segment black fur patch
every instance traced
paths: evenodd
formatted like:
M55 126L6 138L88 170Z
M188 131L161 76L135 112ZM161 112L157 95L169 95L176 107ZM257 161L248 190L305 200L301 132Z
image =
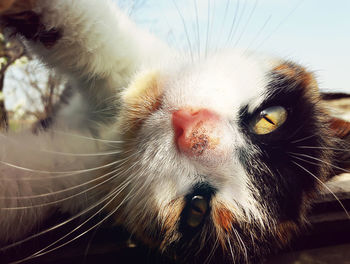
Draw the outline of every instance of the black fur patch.
M270 81L267 88L268 97L254 113L249 114L246 107L241 110L241 127L249 142L261 150L258 154L247 149L240 149L238 153L241 161L257 190L257 198L278 221L293 221L297 222L301 219L304 203L304 195L314 191L318 183L314 176L318 177L324 173L326 164L321 162L326 152L322 149L301 149L300 146L321 147L328 145L329 136L325 128L323 113L319 108L315 99L310 97L309 87L305 87L305 82L299 80L286 75L276 70L269 73L268 77ZM248 121L265 108L271 106L283 106L287 111L289 116L283 125L271 133L264 135L257 135L252 132ZM298 66L293 65L293 71ZM270 170L263 170L264 166ZM303 73L301 69L299 74L308 74Z

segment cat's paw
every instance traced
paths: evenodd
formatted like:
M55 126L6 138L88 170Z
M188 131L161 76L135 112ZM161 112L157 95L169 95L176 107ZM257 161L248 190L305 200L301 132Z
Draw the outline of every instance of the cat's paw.
M40 42L42 44L47 48L51 48L61 37L61 33L57 29L53 28L47 29L41 20L41 14L39 14L34 10L37 4L38 0L2 0L0 7L0 25L8 29L9 35L15 35L19 34L25 37L27 40Z

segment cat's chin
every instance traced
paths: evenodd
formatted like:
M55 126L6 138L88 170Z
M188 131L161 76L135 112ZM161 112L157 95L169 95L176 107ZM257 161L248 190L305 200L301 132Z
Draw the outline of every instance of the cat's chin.
M283 220L276 219L272 215L267 221L260 221L247 213L243 209L227 200L208 182L201 182L194 185L192 189L184 196L173 200L157 212L158 221L135 222L134 234L140 241L148 246L157 248L163 254L182 263L216 263L219 258L221 263L259 263L270 253L278 248L286 245L305 223L301 221Z

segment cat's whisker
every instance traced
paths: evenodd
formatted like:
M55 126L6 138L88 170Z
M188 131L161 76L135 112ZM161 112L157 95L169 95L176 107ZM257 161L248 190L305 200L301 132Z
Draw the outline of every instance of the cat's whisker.
M300 160L298 161L302 161L309 164L314 165L319 167L320 165L321 167L321 164L307 160L305 159L292 154L290 154L292 158L293 157L295 159ZM333 172L333 168L329 168L332 170Z
M240 0L237 0L235 8L235 12L230 28L229 32L226 42L227 43L223 46L228 47L230 42L230 41L232 37L230 36L233 36L235 28L236 28L236 22L237 20L240 7Z
M116 120L116 118L113 114L112 116L113 112L117 109L116 108L115 106L106 106L106 107L98 109L99 110L95 110L90 113L94 114L98 114L103 115L104 113L106 117L106 113L107 114L111 115L112 118Z
M53 248L50 248L58 243L77 231L89 222L95 217L99 214L113 202L117 197L132 181L131 179L125 184L123 189L119 188L120 191L116 192L113 192L114 195L110 201L108 202L101 208L86 220L80 224L68 233L54 242L25 259L26 260L39 257L49 253L65 246L73 242L92 230L93 230L99 226L117 212L118 209L128 200L132 199L141 189L137 190L135 194L134 191L137 185L134 185L133 187L123 199L115 208L100 221L96 224L86 230L73 238ZM23 260L19 260L22 262L15 262L9 264L15 264L23 262Z
M244 1L241 13L240 13L238 18L237 21L235 29L232 36L230 37L229 42L229 43L233 43L232 42L236 36L236 34L237 34L240 27L240 25L242 21L248 5L248 1Z
M207 1L207 19L206 30L206 34L205 51L205 58L207 58L208 53L209 37L210 20L210 2L212 1L208 0Z
M146 240L145 246L164 252L179 253L178 260L188 262L221 262L226 260L236 262L250 262L262 258L277 246L282 246L306 218L304 214L310 206L313 195L306 195L296 200L302 193L313 194L322 187L317 182L333 175L327 161L339 166L347 158L340 154L338 162L331 151L320 151L319 161L288 152L283 146L294 140L293 151L303 153L313 152L297 149L298 144L341 147L329 131L325 107L314 100L318 95L317 84L309 70L288 60L265 56L242 56L240 50L221 51L215 54L214 31L218 29L216 9L219 3L214 0L192 0L189 10L180 6L178 0L172 0L184 27L183 48L190 49L181 54L176 47L166 47L163 42L141 30L110 1L101 5L99 0L90 0L86 6L83 0L72 9L70 0L61 0L60 5L46 1L37 1L28 18L20 16L20 22L34 19L39 25L29 29L18 22L18 14L3 15L16 34L21 34L43 62L55 68L64 70L73 91L62 104L63 109L56 108L48 123L42 122L43 128L8 137L23 142L24 148L0 138L4 146L0 163L2 185L1 196L13 196L0 203L4 210L24 210L4 214L0 235L8 242L42 230L52 219L58 224L8 246L25 243L22 248L31 247L29 239L45 234L38 242L45 244L21 255L12 264L25 262L47 254L75 241L111 218L111 224L118 224L137 239ZM225 0L235 14L221 31L230 30L226 46L241 46L245 40L259 1ZM270 32L270 16L256 36L253 46L264 42L264 34ZM281 174L299 175L310 184L296 180L292 185L280 179ZM196 18L186 25L187 12L194 10ZM59 235L63 233L62 237L45 241L46 235ZM306 135L318 135L311 140L297 139ZM151 115L145 114L146 108L158 109ZM49 39L36 37L49 32ZM320 179L310 177L309 172L315 173ZM17 221L19 229L10 230ZM51 208L38 208L48 205L58 205ZM281 164L281 156L289 164ZM52 214L53 209L58 209L58 214ZM171 20L173 14L165 13ZM64 130L62 135L55 128ZM12 250L6 253L12 258ZM52 31L46 32L48 25ZM278 206L287 203L291 206Z
M202 252L202 251L206 244L205 245L205 241L208 241L205 239L200 239L200 246L196 252L195 251L195 255L201 254L199 253ZM213 229L210 233L209 238L214 237L213 236ZM208 230L205 230L206 234L205 235L206 238ZM209 240L211 239L207 239Z
M297 148L304 149L320 149L327 150L342 151L340 152L346 151L350 151L350 147L348 148L338 148L328 147L312 146L297 146Z
M293 14L305 0L300 0L291 10L277 25L263 40L259 43L255 49L255 50L259 50L272 36L276 34L276 33L280 28Z
M116 190L113 191L95 203L86 208L75 215L64 221L51 227L44 230L28 237L10 244L1 248L0 249L2 251L4 251L19 245L50 232L55 230L75 220L98 207L98 206L102 204L112 197L116 192ZM117 190L119 190L124 187L126 183L130 184L131 180L129 178L128 182L126 178L119 186Z
M295 158L308 163L314 165L319 166L317 167L322 166L320 165L324 162L322 160L321 163L316 163L316 161L314 162L304 159L306 158L301 158L301 156L299 155L294 154L291 152L289 152L289 156L290 155ZM334 167L332 166L331 165L329 169L333 172L331 173L335 174L334 169L333 171Z
M194 60L193 49L191 41L189 35L188 29L184 18L183 15L180 10L175 0L172 0L173 3L178 14L179 15L182 22L186 37L187 43L189 50L192 63Z
M51 179L62 178L70 176L84 173L91 172L106 168L119 164L119 163L124 160L118 160L99 166L87 169L78 170L64 171L50 171L33 169L16 165L14 164L3 161L0 161L1 164L17 169L28 172L36 173L41 174L57 174L57 176L45 176L45 179ZM42 180L42 177L38 177L34 176L32 177L23 177L19 179L21 180ZM4 180L8 179L9 180L13 180L13 178L9 177L3 177Z
M197 48L198 56L198 60L200 60L201 54L201 49L200 32L199 19L198 10L199 12L198 7L197 0L193 0L195 12L196 21L196 25L197 41Z
M271 13L265 20L265 21L262 25L257 32L255 36L246 48L244 52L244 54L248 54L249 51L254 43L256 43L256 42L259 38L262 33L265 29L272 18L272 17Z
M77 134L67 132L54 129L56 130L52 130L54 134L59 134L77 138L89 140L99 142L106 143L119 144L123 144L124 142L125 141L115 140L111 140L98 138L85 136Z
M119 98L118 97L118 96L114 94L110 96L99 102L97 103L95 108L97 109L102 105L108 103L112 103L112 104L117 102Z
M106 183L111 181L119 177L121 173L127 173L135 167L137 163L136 162L126 170L122 170L122 167L118 167L118 168L101 176L100 176L82 184L61 190L53 192L31 196L13 197L0 197L0 199L13 199L20 200L40 198L51 196L67 192L88 185L92 183L101 181L103 177L104 178L112 174L115 175L91 187L73 195L51 202L41 204L37 204L29 206L16 207L0 208L0 210L22 210L26 209L35 208L51 205L63 202L83 194L98 188ZM124 165L125 163L129 162L129 160L133 155L128 156L130 157L125 158L123 163L120 164L120 166ZM139 153L135 153L135 155Z
M105 152L89 153L76 153L64 152L45 150L39 150L42 152L52 154L65 156L82 157L86 157L103 156L104 156L114 155L119 154L124 152L120 150L116 151Z
M241 246L241 250L245 251L244 252L244 256L247 264L249 262L248 259L248 254L246 246L244 242L236 229L236 227L235 229L232 225L232 229L235 234L236 238L238 239L239 243Z
M299 143L301 142L309 139L316 136L317 135L312 135L299 139L292 141L291 142L292 144Z
M215 28L216 28L215 24L218 24L214 22L219 20L220 19L216 18L217 14L216 9L217 11L217 4L216 6L217 1L213 0L212 6L213 6L212 10L212 14L210 30L209 40L210 45L209 46L210 51L212 52L216 49L214 49L215 45L213 40L213 36L216 36L213 33Z
M287 139L290 140L288 139L293 139L304 127L304 123L302 123L297 129L293 130L293 132L289 134Z
M245 24L242 29L242 30L233 47L237 47L238 44L246 31L247 28L250 23L251 20L256 10L258 4L258 0L255 0L254 5Z
M217 249L219 245L219 238L217 235L216 238L212 248L210 252L204 262L204 264L210 263L210 261L211 261L213 257L215 252Z
M50 131L55 134L68 136L77 138L84 139L91 141L101 142L104 143L123 144L124 142L125 141L115 140L110 140L98 138L93 137L85 136L81 134L70 133L62 130L51 129ZM15 142L15 140L2 133L0 133L0 136L6 139L6 140L10 140L13 142Z
M309 161L305 159L292 154L290 154L290 156L301 161L314 165L319 166L321 166L321 164L315 162Z
M110 119L117 120L115 114L116 112L116 103L114 103L115 105L109 105L102 108L96 108L95 110L91 111L91 114L96 115L103 116ZM89 120L92 121L94 120Z
M310 175L318 182L328 191L330 192L330 193L336 200L342 208L344 211L348 219L350 219L350 215L348 211L344 205L335 193L322 181L315 175L311 172L305 168L305 167L294 161L291 161L292 163L296 165L300 168L302 169Z
M95 110L91 111L92 114L99 114L108 113L108 114L112 115L113 118L116 119L115 112L116 114L117 105L119 104L117 96L113 95L105 100L103 100L100 102L95 106L94 107Z
M118 191L114 192L113 193L112 199L111 199L101 208L86 220L82 223L66 234L54 242L40 250L31 255L26 258L22 259L18 261L12 262L9 264L18 264L28 260L42 256L63 247L64 246L71 243L84 235L99 226L111 216L120 208L125 201L127 199L128 195L124 198L120 204L114 209L103 219L96 224L86 230L73 238L72 239L61 244L53 248L50 248L53 246L58 244L58 243L66 238L78 230L99 214L108 206L112 203L117 196L129 185L131 181L127 182L129 183L123 186L123 188L119 188Z
M16 141L12 138L9 138L2 134L0 134L0 136L4 137L15 144L20 145L21 148L25 148L34 152L43 152L45 153L59 155L64 156L83 157L84 157L105 156L118 154L123 153L125 152L121 150L109 151L105 152L87 153L80 153L68 152L58 151L54 151L47 149L36 149L23 145ZM127 142L120 141L120 144L124 143L125 144Z
M233 264L235 261L235 259L233 249L231 244L230 237L228 236L226 236L227 243L229 247L231 257Z
M19 210L23 210L37 208L53 205L65 202L65 201L69 200L86 193L98 188L99 187L108 182L109 182L118 177L118 175L116 175L103 181L102 182L82 191L64 198L60 199L50 202L38 204L33 204L29 206L9 207L4 207L0 208L0 212L2 210L8 211ZM89 183L85 183L78 186L77 186L56 192L49 193L47 194L34 196L35 198L51 196L57 194L62 193L81 187L81 185L85 185ZM103 175L103 177L107 177L108 176L113 172ZM93 181L101 180L101 177L94 179ZM24 198L19 196L17 200L23 199Z
M91 235L87 244L84 251L82 264L86 264L88 259L89 253L90 250L94 239L100 228L100 226L96 228Z
M305 157L310 159L315 160L328 165L333 168L339 169L340 170L344 172L350 173L350 170L345 169L335 165L328 162L315 157L310 156L310 155L299 153L291 152L287 152L290 154L292 154L298 156Z
M218 38L216 49L215 47L215 52L217 52L219 48L219 44L220 45L222 40L221 36L223 35L223 29L225 28L227 16L229 11L230 7L231 0L226 0L225 11L223 18L221 28L220 26L220 31L218 35L219 40Z
M57 195L74 190L93 183L96 182L97 182L113 173L117 172L119 169L120 168L117 169L98 177L91 180L78 185L73 186L65 189L53 192L46 193L35 195L29 196L25 196L5 197L0 197L1 200L11 200L13 199L18 200L22 200L31 199L42 198ZM7 209L5 208L0 208L0 210L3 209ZM86 193L89 190L85 190Z

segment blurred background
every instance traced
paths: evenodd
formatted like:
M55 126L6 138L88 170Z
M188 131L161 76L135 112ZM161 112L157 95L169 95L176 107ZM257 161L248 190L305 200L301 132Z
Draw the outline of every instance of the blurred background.
M234 48L277 56L295 61L309 68L315 73L322 91L334 93L350 93L350 86L348 80L350 65L350 1L344 0L204 0L115 0L136 23L155 34L174 47L186 51L195 58L223 48ZM55 110L55 105L61 100L67 87L65 79L39 63L25 48L19 39L6 38L0 27L0 131L14 131L24 128L30 128L37 122L49 117ZM350 244L349 239L350 221L331 193L326 193L315 204L310 220L313 224L313 230L304 234L302 238L293 242L291 248L298 251L279 256L268 263L306 263L310 264L349 263ZM119 255L119 259L126 256L131 264L131 257L142 258L146 255L153 262L154 258L147 249L125 248L124 236L120 238L121 242L114 240L121 234L115 235L109 230L101 229L99 239L92 235L94 241L90 248L90 236L83 236L87 241L91 263ZM329 184L329 188L337 195L346 208L350 208L350 176L346 175ZM350 120L350 98L340 98L336 96L328 98L329 104L334 106L339 117ZM62 263L61 258L65 256L81 259L82 254L79 240L75 246L64 248L65 254L57 250L49 263Z
M243 51L254 51L293 60L304 65L315 72L322 91L331 92L350 92L347 79L350 66L350 1L343 0L329 1L305 0L157 0L115 0L124 11L129 14L136 23L157 35L176 48L191 53L193 57L202 56L218 49L234 47ZM53 113L56 103L59 102L66 85L63 78L43 66L27 51L19 40L5 38L0 28L0 130L16 130L22 127L28 127Z

